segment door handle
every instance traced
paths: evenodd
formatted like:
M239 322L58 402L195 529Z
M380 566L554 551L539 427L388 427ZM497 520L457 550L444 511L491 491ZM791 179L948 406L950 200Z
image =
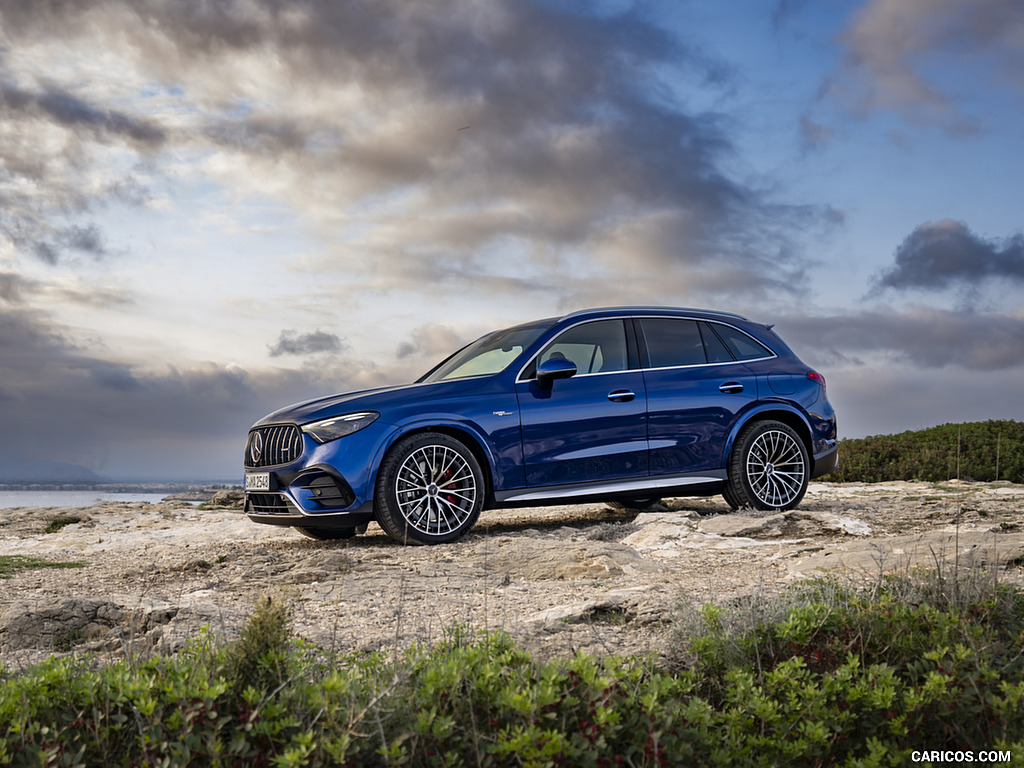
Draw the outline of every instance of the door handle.
M722 384L719 388L720 391L727 394L736 394L742 392L744 388L740 382L731 381Z
M613 402L627 402L632 401L635 397L635 392L628 390L616 390L608 394L608 399Z

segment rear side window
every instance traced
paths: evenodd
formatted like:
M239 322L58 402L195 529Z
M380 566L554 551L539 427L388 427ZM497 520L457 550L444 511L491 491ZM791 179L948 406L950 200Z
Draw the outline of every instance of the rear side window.
M654 368L701 365L707 362L701 335L696 321L670 318L643 318L641 323L650 361L650 367Z
M721 363L732 362L736 360L709 324L705 322L700 322L700 327L708 362L711 363Z
M731 352L735 359L742 361L760 359L773 356L772 352L759 342L748 335L734 328L713 322L711 326Z

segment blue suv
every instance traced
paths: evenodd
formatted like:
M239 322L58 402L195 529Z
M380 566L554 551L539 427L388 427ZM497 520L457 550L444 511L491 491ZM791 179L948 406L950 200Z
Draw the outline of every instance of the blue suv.
M290 406L261 419L250 429L245 450L245 513L255 522L291 526L316 539L350 538L375 519L388 535L402 543L451 543L469 531L485 508L556 504L600 500L644 506L666 496L722 494L730 507L782 511L798 505L811 479L830 472L837 464L836 418L821 374L805 366L769 326L733 314L695 309L623 307L588 310L492 332L452 354L413 384L339 394Z

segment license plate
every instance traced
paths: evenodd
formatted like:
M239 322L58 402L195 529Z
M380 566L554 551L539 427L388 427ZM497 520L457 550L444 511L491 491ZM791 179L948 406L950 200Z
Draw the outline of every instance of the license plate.
M245 491L266 491L270 490L270 473L245 473Z

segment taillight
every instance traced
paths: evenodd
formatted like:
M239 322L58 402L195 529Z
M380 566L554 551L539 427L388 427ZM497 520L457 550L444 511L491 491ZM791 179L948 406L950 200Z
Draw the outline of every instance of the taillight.
M826 387L826 382L824 376L817 372L813 371L809 371L806 375L808 379L821 385L823 388Z

